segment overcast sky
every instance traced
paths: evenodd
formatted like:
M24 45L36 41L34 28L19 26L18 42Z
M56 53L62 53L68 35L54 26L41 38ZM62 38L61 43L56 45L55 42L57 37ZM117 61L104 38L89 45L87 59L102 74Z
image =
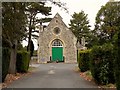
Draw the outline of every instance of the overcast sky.
M69 22L70 23L71 16L74 12L78 12L77 13L81 11L82 10L86 13L84 14L88 14L88 19L90 23L91 27L92 25L91 29L93 29L94 28L95 18L98 11L100 10L101 6L106 4L109 0L60 0L61 2L65 2L66 3L66 7L68 8L69 13L65 13L67 12L58 7L59 6L52 5L52 13L51 11L52 15L49 17L54 17L55 14L58 13L60 14L63 19L63 20L68 27ZM38 41L34 41L35 47L35 49L37 49L37 45L36 42ZM27 43L23 42L24 46L28 44ZM42 17L40 16L38 15L38 17Z
M99 9L100 11L101 6L106 4L109 0L61 0L59 1L65 2L68 9L69 13L67 13L63 10L62 10L58 7L53 5L52 10L52 16L53 16L58 12L61 16L63 18L63 22L64 21L68 27L68 23L70 23L71 15L75 12L79 13L82 9L85 13L86 14L88 14L88 19L90 22L90 24L92 27L93 28L95 22L95 18L98 11Z

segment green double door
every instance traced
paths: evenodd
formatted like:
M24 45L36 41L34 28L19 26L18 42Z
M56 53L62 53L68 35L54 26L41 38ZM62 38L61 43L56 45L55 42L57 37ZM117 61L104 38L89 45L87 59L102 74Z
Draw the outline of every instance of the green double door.
M63 61L63 47L52 47L52 61Z

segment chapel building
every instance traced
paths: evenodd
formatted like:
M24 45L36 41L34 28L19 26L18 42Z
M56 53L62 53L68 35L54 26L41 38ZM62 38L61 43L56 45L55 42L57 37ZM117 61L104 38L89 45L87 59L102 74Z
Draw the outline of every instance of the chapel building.
M54 17L50 22L47 27L44 28L42 25L40 26L38 42L38 62L44 62L55 61L69 63L76 63L77 61L77 49L76 45L77 39L70 29L68 28L62 20L62 17L57 13Z

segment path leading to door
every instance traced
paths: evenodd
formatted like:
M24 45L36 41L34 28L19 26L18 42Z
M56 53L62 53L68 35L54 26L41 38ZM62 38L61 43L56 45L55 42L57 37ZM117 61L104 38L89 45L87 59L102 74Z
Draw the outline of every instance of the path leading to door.
M7 87L10 88L97 88L97 85L96 85L92 82L87 81L80 77L79 73L74 71L74 68L78 65L76 64L72 64L56 63L50 63L48 64L39 64L38 68L37 66L37 71L30 75L23 77L18 80L13 82L12 84Z

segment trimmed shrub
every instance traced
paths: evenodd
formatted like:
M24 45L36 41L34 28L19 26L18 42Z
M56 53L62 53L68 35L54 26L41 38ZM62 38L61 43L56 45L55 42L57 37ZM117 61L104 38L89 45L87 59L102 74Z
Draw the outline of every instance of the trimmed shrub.
M5 79L7 74L8 74L9 65L10 61L10 49L8 48L3 47L2 50L2 81L3 83Z
M119 52L120 54L120 49L119 46L117 52L116 50L116 54L115 67L115 78L116 82L117 90L120 90L120 57Z
M120 45L119 47L120 43L120 33L119 31L118 37L116 41L115 48L116 59L115 60L115 76L116 82L117 90L120 90Z
M90 57L91 58L90 63L90 67L92 75L95 80L98 84L104 84L113 83L115 82L114 75L114 65L113 61L114 63L114 59L113 46L110 44L105 44L102 46L94 46L91 52Z
M30 54L26 51L18 51L17 53L17 57L16 66L17 72L24 73L28 71L29 65L29 60L30 60L29 56Z
M90 50L85 50L83 51L79 51L78 58L78 66L82 73L83 72L84 72L90 69L89 66L89 60L90 62L89 57Z

